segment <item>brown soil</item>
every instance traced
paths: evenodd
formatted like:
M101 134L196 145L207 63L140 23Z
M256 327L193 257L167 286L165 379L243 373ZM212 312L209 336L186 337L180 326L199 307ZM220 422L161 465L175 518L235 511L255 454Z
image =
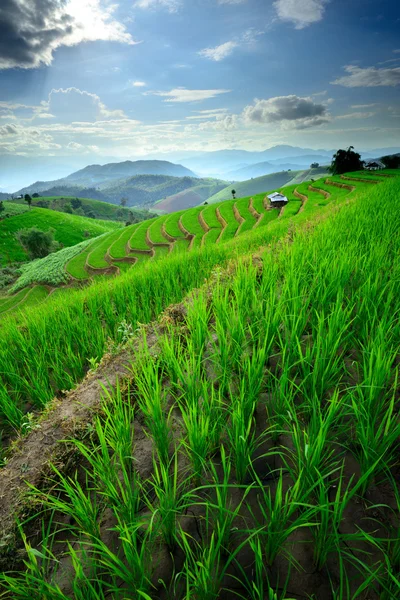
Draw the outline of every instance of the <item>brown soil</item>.
M216 210L216 215L218 220L221 225L222 228L220 233L216 241L218 244L224 231L228 225L224 218L222 216L218 207Z
M235 218L238 221L239 225L239 226L236 231L234 237L237 237L240 233L243 223L245 223L245 219L243 218L239 212L237 207L237 203L234 203L233 210Z
M312 185L309 185L308 188L309 190L314 192L319 193L324 196L325 199L327 199L331 197L331 194L325 190L318 188Z
M379 183L379 181L376 181L371 179L361 178L351 177L343 175L340 175L341 179L351 181L356 181L366 183L374 184L374 185Z
M346 189L350 191L354 191L356 188L357 187L346 184L342 184L338 182L327 179L326 178L325 183L326 185L330 185L341 188Z
M308 200L308 196L305 195L300 193L296 188L293 192L293 195L298 198L302 201L302 204L297 214L299 214L303 211Z
M262 220L264 217L264 213L258 213L254 207L253 203L253 199L251 196L249 203L249 210L250 212L256 220L256 222L253 227L253 229L257 228L260 224Z

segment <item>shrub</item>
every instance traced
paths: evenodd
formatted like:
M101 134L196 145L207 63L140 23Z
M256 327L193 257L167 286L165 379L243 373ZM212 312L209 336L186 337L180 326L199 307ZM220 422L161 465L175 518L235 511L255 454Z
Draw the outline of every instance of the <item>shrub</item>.
M29 255L31 259L42 258L54 251L58 249L59 245L54 239L54 229L51 229L45 232L35 227L24 229L17 232L16 237Z

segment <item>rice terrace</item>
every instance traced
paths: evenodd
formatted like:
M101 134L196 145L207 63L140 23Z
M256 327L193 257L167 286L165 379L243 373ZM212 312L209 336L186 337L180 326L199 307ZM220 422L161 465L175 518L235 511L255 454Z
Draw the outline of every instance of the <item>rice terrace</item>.
M347 3L345 16L334 0L132 0L89 0L9 0L0 7L0 436L0 600L400 600L400 280L399 5L391 0Z

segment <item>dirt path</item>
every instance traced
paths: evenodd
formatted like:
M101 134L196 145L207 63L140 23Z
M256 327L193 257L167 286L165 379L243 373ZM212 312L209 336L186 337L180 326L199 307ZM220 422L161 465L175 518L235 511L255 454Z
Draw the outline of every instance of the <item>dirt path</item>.
M370 179L361 178L351 177L343 175L340 175L340 178L344 180L352 181L356 181L360 182L367 183L375 185L381 182Z
M252 215L256 220L256 222L253 227L252 229L254 229L258 227L263 219L265 213L258 213L253 204L253 197L251 197L249 203L249 210Z
M240 233L242 227L245 222L245 220L241 215L237 207L237 203L235 201L233 208L234 215L239 224L239 226L236 231L234 237L237 237Z
M331 194L325 190L316 187L312 185L308 185L308 190L318 193L324 196L325 199L327 199L331 197Z
M356 188L357 187L346 184L342 184L338 182L329 180L330 179L326 179L325 182L326 185L331 185L337 187L346 189L352 192L353 191L356 189Z
M217 218L220 223L222 227L221 231L216 241L216 243L219 243L222 235L223 235L224 232L228 225L228 224L222 216L220 212L219 208L216 209L216 214Z
M305 195L298 192L297 187L293 192L293 194L294 196L302 201L302 204L297 214L299 214L302 212L303 212L308 200L308 196Z

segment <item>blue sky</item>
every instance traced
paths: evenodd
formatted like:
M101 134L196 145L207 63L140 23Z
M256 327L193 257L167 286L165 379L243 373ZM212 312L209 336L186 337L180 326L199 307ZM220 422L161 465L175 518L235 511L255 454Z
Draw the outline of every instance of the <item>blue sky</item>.
M64 0L3 0L0 9L0 154L20 154L26 156L81 156L89 162L101 162L104 157L120 159L179 152L235 148L261 150L280 143L316 148L335 148L351 144L363 149L400 145L400 3L396 0L179 0Z

